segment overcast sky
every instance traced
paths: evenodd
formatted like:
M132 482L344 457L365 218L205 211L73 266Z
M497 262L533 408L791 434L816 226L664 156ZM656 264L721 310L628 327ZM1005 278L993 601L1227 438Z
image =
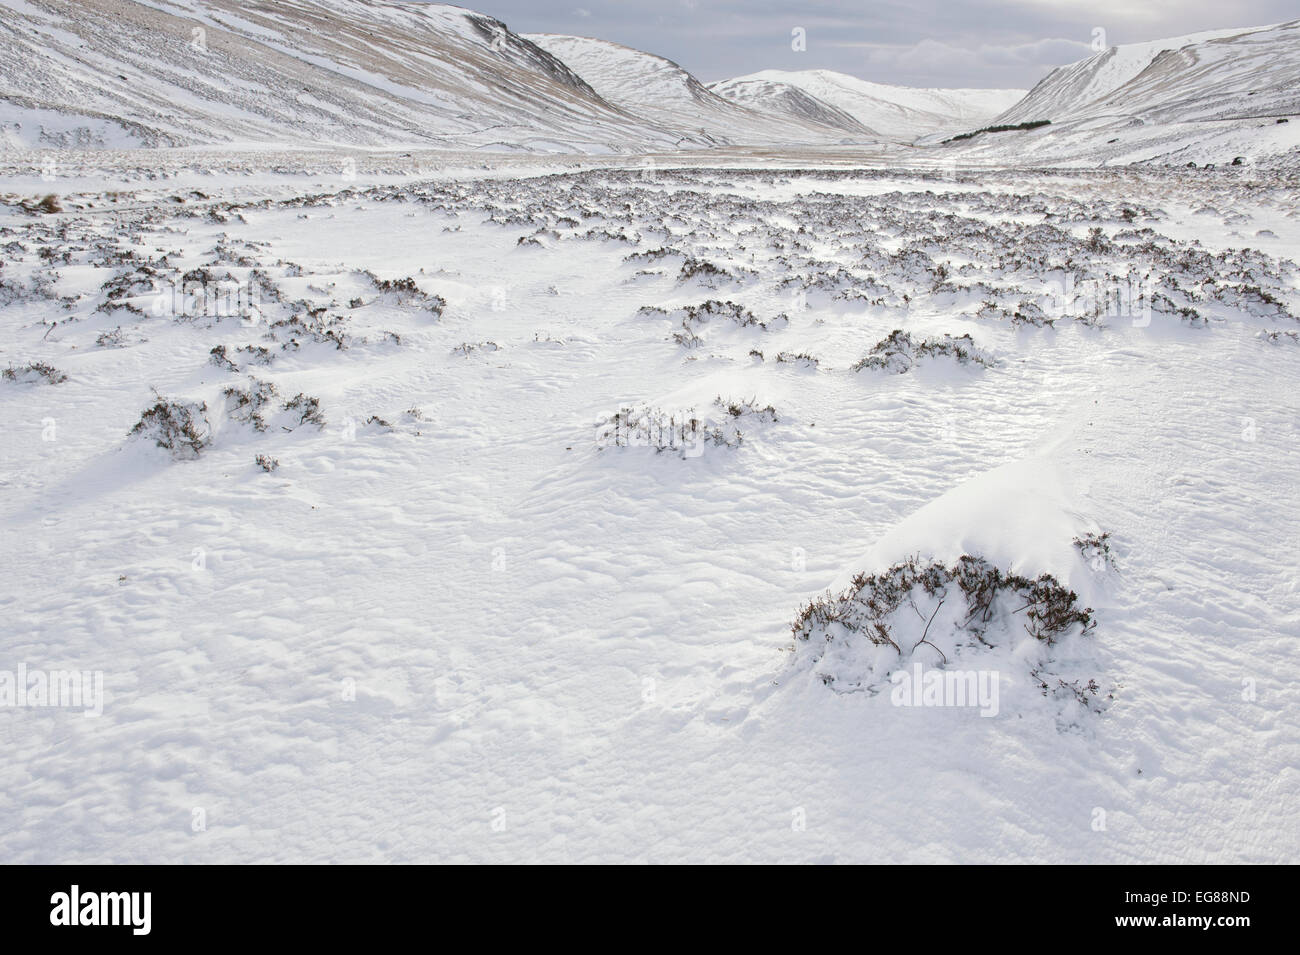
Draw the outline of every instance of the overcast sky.
M1051 68L1090 55L1094 28L1104 28L1107 45L1165 38L1203 30L1262 25L1300 17L1295 0L909 0L479 0L460 3L499 18L514 32L547 32L595 36L668 57L707 82L767 69L832 69L877 82L930 87L1029 88ZM792 50L792 30L805 30L806 51Z

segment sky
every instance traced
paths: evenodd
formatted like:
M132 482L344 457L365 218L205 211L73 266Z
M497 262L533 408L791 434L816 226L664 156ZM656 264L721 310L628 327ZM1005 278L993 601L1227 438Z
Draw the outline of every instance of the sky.
M1030 88L1050 69L1091 55L1095 35L1105 45L1155 40L1205 30L1263 25L1300 17L1295 0L1019 0L635 0L462 0L461 4L502 19L513 32L545 32L595 36L670 58L707 83L764 69L832 69L876 82L925 87ZM804 49L797 49L795 30L803 30Z

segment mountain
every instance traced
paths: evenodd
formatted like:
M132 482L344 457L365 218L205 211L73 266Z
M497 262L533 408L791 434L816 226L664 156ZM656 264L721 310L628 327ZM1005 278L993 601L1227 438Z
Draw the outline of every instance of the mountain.
M1054 70L1030 91L916 89L873 83L833 71L765 71L707 85L670 60L603 40L546 34L519 35L495 18L447 4L376 0L7 0L0 8L0 149L213 146L410 147L528 153L634 154L682 149L901 144L945 162L1011 164L1261 161L1300 166L1300 64L1300 20L1268 27L1216 31L1117 47ZM1047 123L1029 131L979 132L986 127Z
M818 99L793 84L770 80L737 80L714 84L715 91L730 101L759 111L776 113L838 127L850 133L880 138L880 134L866 127L849 113Z
M791 71L768 70L711 84L709 88L719 95L735 102L776 111L798 109L802 98L809 98L890 140L909 143L924 135L960 132L984 124L1024 96L1024 90L952 89L920 89L874 83L829 70Z
M492 17L451 5L379 0L282 0L14 0L0 7L0 145L15 147L109 147L267 144L436 147L468 149L603 153L740 144L829 144L870 137L870 132L820 114L799 118L753 110L715 95L672 61L604 41L555 36L521 37Z
M541 48L511 32L498 20L451 5L349 0L287 0L273 4L243 0L8 0L0 10L0 127L9 146L162 146L259 143L378 145L418 144L462 148L603 152L627 147L667 148L679 138L607 103L581 78Z
M1294 112L1300 99L1300 21L1278 26L1207 32L1162 40L1113 47L1078 62L1051 71L1022 100L996 118L996 124L1012 124L1045 119L1056 122L1106 116L1147 117L1162 122L1233 117L1250 114Z
M850 139L873 139L878 137L851 117L806 97L804 109L774 108L767 102L750 103L718 95L673 61L605 40L553 34L524 34L524 38L553 55L588 83L604 100L663 129L676 131L684 138L715 144L770 144L831 143Z
M1300 164L1300 127L1288 121L1300 112L1300 20L1278 25L1204 33L1110 48L1078 62L1053 70L1020 101L993 120L995 126L1047 121L1051 124L1029 132L984 134L967 141L963 152L993 162L1008 160L1102 162L1228 162L1240 155L1244 160Z

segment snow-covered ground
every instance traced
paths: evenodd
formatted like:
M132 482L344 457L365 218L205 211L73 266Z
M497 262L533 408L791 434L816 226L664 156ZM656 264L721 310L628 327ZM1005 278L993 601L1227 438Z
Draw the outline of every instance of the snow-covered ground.
M102 715L74 707L12 706L0 714L0 832L9 862L450 861L1285 862L1300 849L1297 553L1300 361L1296 175L1259 169L1042 171L845 169L811 155L734 156L731 169L683 158L630 168L551 161L333 157L308 176L291 157L209 153L114 154L8 179L0 229L0 407L3 424L0 703L6 670L102 672ZM921 672L975 675L985 706L929 706L894 681ZM907 559L930 575L889 597L884 572ZM962 556L982 559L985 577L953 576ZM983 615L975 586L1001 573Z

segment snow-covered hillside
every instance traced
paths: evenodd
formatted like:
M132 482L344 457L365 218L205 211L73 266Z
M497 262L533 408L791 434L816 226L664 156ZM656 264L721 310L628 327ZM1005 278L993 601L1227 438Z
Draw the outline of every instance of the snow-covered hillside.
M747 80L719 85L715 84L714 91L730 101L759 111L781 114L798 121L812 121L839 128L852 135L869 137L876 141L884 141L883 137L866 127L847 112L818 99L793 84L764 80Z
M994 120L997 125L1046 119L1057 123L1096 117L1146 118L1158 122L1217 119L1245 115L1285 115L1296 112L1300 94L1300 21L1280 26L1205 32L1155 41L1117 46L1048 73L1024 98Z
M759 72L706 86L671 60L603 40L547 34L516 35L492 17L454 6L384 0L284 0L13 0L0 7L0 146L11 149L125 148L162 146L436 148L493 152L645 155L678 149L899 147L897 162L983 165L1227 162L1235 158L1283 165L1300 162L1300 125L1288 123L1300 104L1300 21L1275 27L1220 31L1115 48L1049 74L1026 97L1018 90L911 89L874 83L827 70ZM990 125L1050 120L1033 133L981 134L953 145L943 141Z
M679 135L720 144L746 144L761 145L834 143L852 138L872 138L870 132L835 110L813 108L797 113L770 107L776 104L735 102L711 92L692 75L670 60L604 40L551 34L529 34L524 37L543 48L588 82L603 99Z
M908 142L929 134L959 132L985 123L1024 96L1025 90L967 89L921 89L873 83L845 74L826 70L792 71L768 70L711 84L709 88L720 96L754 107L778 111L800 111L807 108L802 99L791 96L794 90L849 117L889 141Z
M177 146L201 144L412 146L583 153L731 145L822 145L870 139L872 135L832 107L750 109L716 95L669 60L604 41L547 35L520 38L492 17L449 5L375 0L290 0L272 5L246 0L15 0L0 7L0 141L12 148Z
M1168 164L1244 162L1300 166L1300 100L1300 20L1276 26L1218 31L1112 48L1051 72L1022 100L992 121L1002 126L1045 120L1051 124L1029 132L982 134L958 150L964 161L1108 164L1155 161Z
M515 149L582 152L670 146L679 139L604 103L585 82L544 51L517 36L491 17L448 5L351 0L292 0L271 4L239 0L13 0L0 7L0 134L10 146L141 146L216 143L280 143L388 146L437 144L448 148Z

